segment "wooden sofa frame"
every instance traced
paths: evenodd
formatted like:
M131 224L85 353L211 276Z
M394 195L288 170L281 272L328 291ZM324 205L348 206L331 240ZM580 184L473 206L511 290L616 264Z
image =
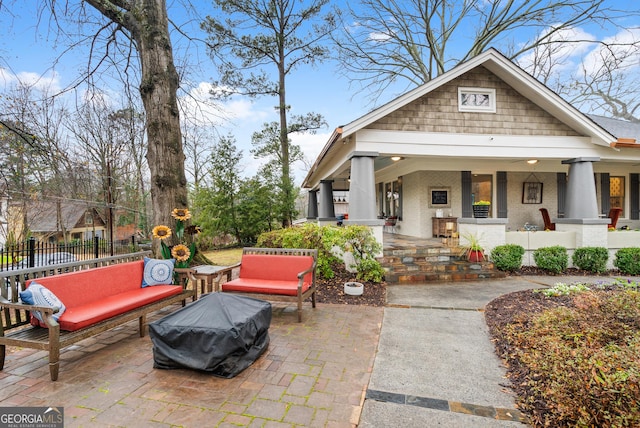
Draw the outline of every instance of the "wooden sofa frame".
M75 331L62 331L52 315L59 309L46 306L27 305L19 302L18 298L20 289L28 279L65 273L139 260L151 255L150 251L140 252L42 267L16 270L0 271L0 371L4 368L7 345L49 351L49 369L52 382L58 379L60 349L87 338L138 318L140 338L145 336L147 326L146 315L165 307L180 302L185 305L188 298L194 298L195 290L187 288L184 281L182 293L170 296ZM40 311L48 328L35 327L30 324L30 311Z
M317 249L268 248L263 248L245 247L242 254L265 255L305 256L309 256L313 257L313 263L310 268L297 274L298 285L296 295L287 295L267 293L231 291L224 291L236 294L246 294L259 299L274 301L292 301L297 302L297 312L298 322L302 322L302 302L311 296L312 307L316 308L316 270L318 253ZM304 278L310 272L312 272L312 282L308 290L304 292L302 290ZM242 262L229 267L231 269L241 267ZM219 287L223 292L224 283Z

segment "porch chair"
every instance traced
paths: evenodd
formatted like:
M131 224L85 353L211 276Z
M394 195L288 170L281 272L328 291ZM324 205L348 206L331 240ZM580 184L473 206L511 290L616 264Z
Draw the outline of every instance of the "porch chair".
M620 208L615 207L610 209L608 215L609 220L610 218L610 224L609 222L608 228L616 228L617 222L622 211L622 209Z
M547 209L545 208L540 208L539 210L541 213L543 218L544 224L544 230L549 230L554 231L556 230L555 225L556 224L552 222Z

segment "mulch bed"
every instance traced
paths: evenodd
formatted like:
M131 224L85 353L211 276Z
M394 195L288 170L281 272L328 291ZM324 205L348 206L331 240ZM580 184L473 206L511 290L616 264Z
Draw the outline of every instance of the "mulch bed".
M520 328L526 329L527 323L542 312L559 307L573 307L577 304L572 296L557 296L549 299L541 293L536 293L531 290L524 290L507 294L499 297L490 302L485 309L485 319L488 327L498 356L502 358L507 368L507 376L511 382L509 386L512 388L522 403L528 403L523 411L529 415L531 426L548 426L547 421L552 417L550 409L544 399L536 396L532 384L541 379L532 376L531 368L525 365L518 359L512 346L506 339L504 333L510 324L520 325ZM591 278L583 280L586 285L594 285L598 283L597 275L574 270L570 275L579 276L587 276ZM621 292L619 287L613 285L602 288L606 292L612 293ZM613 277L621 275L619 271L611 271L601 275ZM557 282L563 282L560 275Z
M384 281L380 283L369 282L356 279L355 274L349 273L342 267L335 266L333 269L334 273L334 278L328 279L323 279L318 276L316 280L318 289L316 295L316 301L320 303L343 304L353 305L384 306L386 303L386 291L387 283ZM359 296L348 295L344 293L344 286L345 282L355 282L361 282L364 286L363 294Z

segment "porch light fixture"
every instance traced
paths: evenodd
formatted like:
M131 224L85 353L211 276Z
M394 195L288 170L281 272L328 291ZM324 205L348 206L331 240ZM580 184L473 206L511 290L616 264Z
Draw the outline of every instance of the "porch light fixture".
M398 161L402 159L402 157L400 156L393 156L392 155L391 160L395 162L396 161Z
M527 163L531 165L538 163L538 160L536 159L530 159L526 161L528 162Z

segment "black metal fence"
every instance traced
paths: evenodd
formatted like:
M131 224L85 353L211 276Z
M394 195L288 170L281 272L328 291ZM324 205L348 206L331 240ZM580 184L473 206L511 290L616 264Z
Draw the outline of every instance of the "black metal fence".
M82 241L76 241L69 243L50 243L40 242L33 238L23 242L6 246L0 250L0 271L7 270L28 268L88 259L135 252L147 246L137 243L134 236L129 240L110 242L97 237L92 240Z

